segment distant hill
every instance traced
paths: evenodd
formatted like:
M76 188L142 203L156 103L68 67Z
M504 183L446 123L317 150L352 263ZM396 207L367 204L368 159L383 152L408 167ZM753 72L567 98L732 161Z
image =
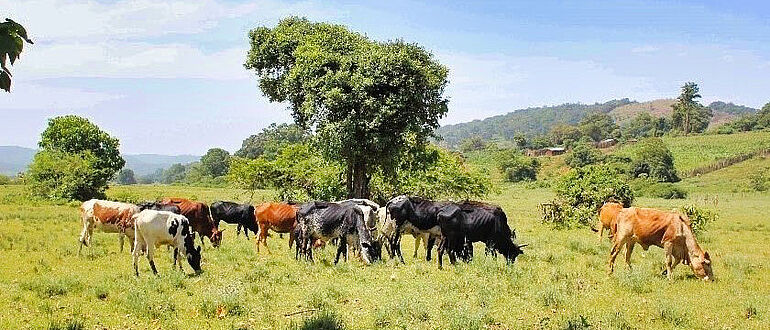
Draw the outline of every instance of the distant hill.
M199 160L200 156L190 155L179 155L175 156L151 154L139 154L135 155L122 155L126 162L126 168L132 169L136 175L145 175L150 174L159 169L165 169L176 163L186 164ZM25 171L32 160L37 151L36 149L13 146L0 146L0 174L13 175Z
M589 105L577 103L522 109L505 114L458 124L442 126L436 132L448 146L455 147L464 139L474 136L479 136L485 139L492 139L496 138L510 140L517 134L521 133L529 137L546 133L554 126L558 124L575 124L588 114L595 112L607 113L614 118L619 125L623 125L640 113L647 112L656 117L670 116L675 99L662 99L645 102L630 101L628 98ZM732 120L740 116L759 111L753 108L717 101L709 105L714 114L710 125L718 125Z
M555 106L537 107L518 110L506 114L460 124L441 126L436 132L451 147L457 146L463 139L476 135L480 136L485 139L499 138L509 140L519 133L530 136L546 133L554 126L561 123L568 124L576 124L586 115L595 112L607 113L620 106L636 103L627 99L622 99L589 105L577 103L565 104Z

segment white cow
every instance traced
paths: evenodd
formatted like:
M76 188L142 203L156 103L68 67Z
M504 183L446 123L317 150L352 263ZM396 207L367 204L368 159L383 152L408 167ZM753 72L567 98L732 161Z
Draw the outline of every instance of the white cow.
M200 262L200 245L196 249L194 244L195 234L191 231L191 227L189 221L185 216L166 211L144 210L133 217L135 230L135 247L133 253L133 264L136 276L139 276L137 263L139 256L146 251L151 268L156 275L158 273L153 260L154 248L165 245L174 247L174 266L176 266L179 254L186 256L188 263L197 274L201 271ZM179 266L181 270L182 265L180 261Z
M91 199L81 204L80 210L83 228L81 233L78 254L80 254L83 246L90 246L90 240L92 236L94 228L102 232L119 233L120 251L123 252L123 246L124 236L128 236L133 251L134 232L132 217L140 212L140 208L133 204L94 199Z

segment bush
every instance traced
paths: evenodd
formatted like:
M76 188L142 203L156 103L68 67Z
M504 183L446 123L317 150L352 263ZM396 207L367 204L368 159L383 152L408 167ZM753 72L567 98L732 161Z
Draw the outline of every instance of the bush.
M555 188L558 199L558 203L562 205L559 209L560 215L557 226L567 226L575 224L588 225L592 223L598 210L605 201L613 200L623 203L625 207L629 207L634 199L634 194L627 182L627 177L616 167L604 164L592 165L581 168L572 169L560 179Z
M498 152L496 156L499 170L502 172L506 180L510 182L531 181L536 180L537 170L539 169L540 165L539 161L535 158L525 156L512 149L507 149Z
M101 170L98 166L98 159L89 152L79 153L66 153L58 151L43 150L36 154L27 174L29 181L29 187L33 195L51 199L69 199L84 200L103 197L106 189L106 180Z
M116 179L117 183L124 185L129 185L136 184L137 182L134 172L130 169L125 168L120 170L118 174Z
M0 174L0 185L6 185L11 184L12 181L11 178L5 175Z
M669 199L683 199L687 197L688 193L687 191L671 183L662 183L649 179L644 179L640 178L633 181L631 185L636 195L641 196L658 198Z
M598 163L604 160L604 155L596 148L590 145L584 143L580 143L567 155L565 161L569 167L576 168Z
M640 146L634 155L631 167L634 177L638 177L643 174L658 181L665 182L677 182L679 179L674 166L674 157L661 138L648 138L640 141Z
M749 188L755 191L766 191L770 186L770 168L764 168L749 175Z
M680 208L680 211L687 215L690 220L693 232L696 236L706 230L709 224L718 220L718 213L714 210L699 207L695 205L688 205Z

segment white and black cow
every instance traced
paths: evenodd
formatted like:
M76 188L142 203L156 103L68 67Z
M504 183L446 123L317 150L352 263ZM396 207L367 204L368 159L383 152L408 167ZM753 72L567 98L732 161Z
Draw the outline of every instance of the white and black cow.
M442 267L442 258L444 251L448 252L450 262L454 264L458 256L467 261L472 254L467 250L470 243L477 242L484 242L488 251L496 251L502 254L508 262L512 263L518 255L524 252L520 249L526 245L519 246L514 243L515 235L511 230L507 222L507 217L504 212L499 206L476 202L463 202L461 203L451 203L441 208L437 214L437 218L442 234L442 241L439 248L439 267Z
M241 228L243 228L246 239L248 239L248 231L251 230L256 235L259 230L255 215L255 207L249 204L239 204L227 201L218 201L211 204L209 209L214 222L218 225L220 221L223 221L230 224L237 224L237 235L240 234Z
M395 222L389 214L386 207L381 207L377 213L377 221L375 229L372 233L373 237L381 243L386 249L389 255L394 255L390 244L390 238L394 237L396 233L396 226ZM404 226L401 231L401 234L408 234L413 236L414 240L414 249L413 258L417 258L421 242L426 251L428 248L427 244L431 234L415 231L415 226Z
M166 211L144 210L133 217L134 221L135 237L135 247L133 253L133 264L136 276L138 276L138 259L142 253L146 253L153 273L157 274L157 270L153 260L154 253L154 249L162 245L168 245L174 247L174 267L176 265L180 254L185 256L192 269L197 273L201 272L200 262L201 258L199 245L196 250L194 243L195 235L192 231L189 221L185 216ZM180 260L179 264L180 270L182 266Z
M413 197L402 195L389 200L386 206L387 214L394 223L395 230L390 238L390 242L391 258L398 256L403 264L404 260L401 252L400 243L401 235L406 232L421 235L428 238L426 246L426 260L430 261L432 248L435 240L441 236L441 231L436 216L439 211L445 206L449 204L448 202L438 202L418 197Z
M297 213L297 217L302 244L298 245L298 249L310 260L312 260L312 246L318 240L326 242L338 237L340 242L335 259L335 264L339 261L340 255L344 255L347 260L347 245L355 246L360 250L363 261L368 264L379 259L381 252L380 244L372 239L369 229L365 222L363 212L358 203L352 202L337 203L331 202L312 202L301 205Z

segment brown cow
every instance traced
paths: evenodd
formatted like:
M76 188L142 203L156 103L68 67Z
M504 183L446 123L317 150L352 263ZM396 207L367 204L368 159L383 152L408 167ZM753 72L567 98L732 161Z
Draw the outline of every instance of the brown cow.
M632 207L621 210L613 227L614 236L609 262L609 273L613 272L615 259L625 244L626 250L625 260L630 269L630 259L634 244L639 243L645 251L652 245L664 248L666 253L665 263L667 276L671 281L673 270L680 261L690 265L695 275L699 278L705 280L714 280L711 264L711 260L708 252L703 251L697 243L691 228L690 222L686 215L674 212L667 212L654 209Z
M298 206L279 202L269 202L258 205L255 209L255 215L259 228L259 234L255 244L256 251L259 252L259 247L260 241L264 245L268 252L271 253L267 244L268 230L272 230L278 233L289 233L289 247L291 247L295 239L296 215Z
M606 229L610 231L610 238L614 235L612 228L613 223L615 222L619 212L623 209L623 204L615 202L606 202L600 209L598 218L600 219L598 224L599 228L598 232L599 234L599 242L601 243L603 232Z
M119 233L120 251L123 252L123 246L124 236L128 236L132 251L134 244L134 225L132 216L140 212L140 208L136 205L95 199L92 199L81 204L80 210L83 228L80 238L80 245L78 251L79 255L83 246L90 246L90 240L95 227L101 231L111 233Z
M214 247L218 247L221 243L223 229L221 232L218 228L218 224L213 220L208 206L204 203L196 202L181 198L166 198L161 201L161 204L168 205L175 205L179 207L182 215L184 215L189 221L194 231L199 232L201 243L203 246L203 236L208 237Z

